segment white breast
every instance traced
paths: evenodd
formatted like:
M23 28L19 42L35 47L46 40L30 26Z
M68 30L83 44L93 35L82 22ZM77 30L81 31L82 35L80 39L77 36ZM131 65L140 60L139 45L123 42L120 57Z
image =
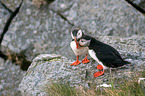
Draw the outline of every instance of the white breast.
M99 60L96 55L96 53L92 50L88 50L89 53L91 57L95 60L101 65L103 66L103 69L108 69L108 67L104 66L102 62L100 61Z
M74 42L73 40L70 44L71 47L75 54L76 55L80 55L89 53L88 52L88 47L82 47L81 49L77 49L76 46L75 40Z

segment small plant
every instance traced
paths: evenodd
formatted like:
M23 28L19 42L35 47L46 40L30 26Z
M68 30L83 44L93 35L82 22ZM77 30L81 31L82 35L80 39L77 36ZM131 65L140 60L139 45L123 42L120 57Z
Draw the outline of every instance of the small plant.
M7 48L6 53L7 59L10 60L17 65L19 65L20 66L22 70L27 70L31 63L31 61L28 61L26 58L26 57L23 52L18 53L20 54L15 53L8 49Z
M127 80L126 78L120 80L122 81L117 84L113 82L117 82L116 81L113 77L110 81L110 83L112 87L108 88L97 88L97 91L96 89L93 85L92 88L88 89L85 88L81 86L76 87L78 88L72 87L70 87L69 84L56 83L52 83L48 85L47 84L47 88L46 86L43 91L44 91L48 94L50 95L48 96L145 96L145 92L142 90L144 90L143 87L142 88L138 82L138 80L139 78L144 76L145 71L143 70L144 71L137 72L132 74L132 73L130 74L132 79Z
M144 75L144 73L145 71L139 71L141 72L137 72L133 74L135 75L131 74L132 79L130 80L123 79L122 81L124 82L119 83L118 87L113 88L113 91L112 88L106 89L105 88L106 93L107 93L111 96L144 96L145 95L145 91L144 93L143 89L138 82L139 77L145 76Z
M50 95L48 96L95 96L96 94L96 93L95 89L90 89L92 90L88 89L84 89L83 87L79 86L78 87L78 88L68 86L70 85L68 84L56 83L52 83L49 85L46 86L48 87L45 87L43 91L44 91L48 94Z
M75 88L71 87L67 84L54 83L52 82L51 84L46 86L44 91L51 96L74 96L75 95L77 90Z

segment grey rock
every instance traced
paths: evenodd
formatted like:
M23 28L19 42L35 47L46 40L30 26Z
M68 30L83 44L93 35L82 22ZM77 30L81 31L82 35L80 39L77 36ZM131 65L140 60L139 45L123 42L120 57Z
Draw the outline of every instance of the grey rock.
M7 7L13 11L17 8L15 7L18 7L21 1L22 0L1 0L1 2L3 2Z
M144 34L145 27L144 29L145 18L144 16L124 0L118 0L120 1L112 0L90 0L86 0L84 3L84 0L72 0L74 1L68 0L56 0L53 4L52 2L51 8L56 10L60 12L69 20L77 26L81 28L86 30L86 31L94 36L99 35L107 35L126 36L130 36L134 34Z
M22 96L20 91L19 90L18 86L23 77L25 72L20 69L20 66L13 64L8 60L5 62L2 61L5 61L1 59L0 58L0 62L4 62L3 63L5 64L0 63L0 67L1 65L2 67L0 70L0 96Z
M41 53L53 53L60 54L64 56L69 57L72 59L76 59L75 58L74 54L69 45L71 38L70 34L71 30L75 27L79 27L83 29L86 33L91 35L95 37L102 36L108 36L106 35L117 36L126 37L138 34L139 35L144 35L145 26L145 17L139 12L123 0L118 1L114 0L109 0L111 1L105 0L86 0L84 3L84 0L56 0L48 6L43 7L39 9L35 6L33 5L31 0L24 0L23 6L22 7L19 13L13 21L2 43L3 48L2 49L5 53L7 49L8 49L14 52L14 53L18 53L22 52L26 55L28 60L32 61L33 58L37 55ZM1 13L0 22L2 22L2 24L0 23L3 26L7 18L9 13L5 14L5 10L0 6L3 9L0 9ZM62 14L67 19L72 23L76 26L73 26L61 17L58 13ZM19 2L19 0L9 0L12 2ZM52 9L54 10L56 11L52 11ZM4 28L2 27L0 26L0 28ZM11 3L14 4L16 3Z
M5 68L4 65L4 59L0 57L0 70L3 70Z
M69 51L69 47L68 49L69 41L71 41L70 33L71 29L72 26L70 25L58 15L50 10L49 9L48 7L47 7L43 9L38 9L32 4L31 0L24 0L23 6L22 7L18 15L14 18L13 22L10 27L7 33L4 38L3 43L2 41L2 46L5 46L2 49L5 53L7 48L8 49L16 53L20 53L22 51L26 50L25 55L30 57L27 58L31 60L36 55L40 53L50 53L54 52L57 53L61 52L61 54L66 54L71 55L71 53L65 53ZM66 52L63 51L65 48Z
M145 17L139 12L134 8L128 4L123 0L118 1L114 0L86 0L84 3L84 0L55 0L50 6L46 6L40 9L36 8L32 3L31 0L24 0L23 5L19 13L13 21L2 43L2 49L5 53L8 48L16 53L24 52L24 53L29 61L34 60L30 67L23 79L20 85L21 92L24 96L35 95L45 95L46 93L42 91L42 87L46 84L51 82L52 80L58 82L68 82L71 86L75 86L81 85L89 88L90 84L106 84L109 80L109 71L106 71L105 75L97 78L93 78L93 73L97 71L96 69L97 63L91 59L91 62L88 64L81 64L78 66L70 66L70 64L75 61L69 59L75 58L74 52L70 49L69 44L71 40L70 31L75 27L79 27L83 29L85 33L89 34L98 39L116 48L120 52L123 57L132 63L131 67L124 69L116 69L115 72L113 71L114 78L129 78L130 71L140 70L145 67L145 38L144 34L145 26ZM17 86L20 82L23 76L24 72L22 72L18 66L12 65L8 60L6 64L1 63L0 76L0 90L2 95L16 95L20 96ZM2 29L6 21L10 14L0 5L0 29ZM20 0L2 0L10 9L14 10L19 4ZM49 53L62 54L60 55L40 55L40 57L33 59L36 55L41 53ZM57 12L61 13L68 20L76 26L70 25L67 21L62 18Z
M48 95L46 91L45 90L46 86L47 86L53 82L67 83L71 86L75 87L82 86L88 88L93 85L94 86L98 86L101 84L105 84L109 85L109 82L111 78L114 78L118 80L124 78L129 79L127 80L131 79L131 74L129 73L138 70L142 70L142 68L145 68L143 60L139 60L141 61L139 62L133 59L129 60L132 62L132 65L128 65L120 69L113 69L111 74L109 74L109 70L106 70L104 75L100 76L101 77L94 78L93 75L97 71L96 67L98 63L93 61L91 58L91 62L87 64L81 64L77 66L70 66L71 63L75 61L73 60L71 60L63 56L54 54L41 54L34 59L27 72L21 82L19 86L23 96L44 96ZM134 63L140 64L136 67Z
M26 74L21 82L21 84L19 86L21 91L23 95L24 96L34 96L38 95L42 96L46 94L47 93L43 92L43 88L44 88L46 84L48 84L53 81L54 82L67 82L71 84L71 86L74 86L80 84L81 82L85 82L85 81L81 79L85 78L85 75L83 74L80 75L80 73L85 73L85 69L83 72L83 70L85 67L84 63L83 65L82 63L81 67L74 67L70 66L70 62L72 62L72 61L65 57L60 55L52 54L43 54L41 55L40 55L34 59ZM43 95L40 95L41 94Z
M3 29L4 25L5 25L6 21L10 14L7 10L5 10L3 6L0 4L0 29Z

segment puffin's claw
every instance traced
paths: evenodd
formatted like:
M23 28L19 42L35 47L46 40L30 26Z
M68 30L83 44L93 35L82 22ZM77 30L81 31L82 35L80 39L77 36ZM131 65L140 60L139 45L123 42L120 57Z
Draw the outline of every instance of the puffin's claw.
M94 77L96 77L100 76L104 74L104 69L103 71L99 71L95 73L94 72Z
M89 63L90 61L86 58L82 60L82 63Z
M103 66L102 65L98 65L97 68L99 71L95 73L94 72L94 77L97 77L103 75L105 71L103 70Z
M75 61L77 62L72 63L71 66L74 65L75 66L81 63L80 61Z
M87 58L87 53L86 56L82 61L82 63L86 63L90 62Z

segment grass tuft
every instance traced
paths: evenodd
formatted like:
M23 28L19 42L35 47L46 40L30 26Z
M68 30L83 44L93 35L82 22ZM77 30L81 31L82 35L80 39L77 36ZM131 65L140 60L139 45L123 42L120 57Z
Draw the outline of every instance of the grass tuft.
M79 86L78 88L72 87L69 86L69 84L55 83L51 83L50 85L46 85L48 86L44 88L46 89L42 91L44 91L48 94L50 95L48 96L95 96L96 94L96 90L94 89L89 90L91 89L84 89L83 87Z
M143 88L142 85L144 84L139 84L138 81L139 78L144 76L145 71L144 70L139 72L133 73L131 73L131 79L129 79L125 78L121 80L121 83L120 80L118 81L119 83L115 83L113 82L117 82L113 77L110 81L110 83L112 87L108 88L97 88L93 87L89 89L87 89L81 86L76 87L78 88L72 87L70 87L69 84L56 83L52 83L45 88L44 88L43 92L44 91L48 94L50 95L48 96L145 96L145 91L144 93L145 87L145 85Z
M51 96L74 96L75 95L77 90L75 88L71 87L67 84L55 83L52 82L51 84L46 86L45 91L45 92Z
M109 93L109 95L114 96L144 96L145 92L144 94L143 88L139 85L141 84L138 84L138 82L136 78L132 78L134 79L128 81L124 80L123 79L123 83L119 83L118 87L112 88L114 89L110 88L105 88L106 93Z
M112 89L113 88L105 88L106 93L109 93L109 95L114 96L145 96L144 88L138 83L138 79L141 77L145 77L144 76L145 71L139 71L141 72L136 72L132 74L131 73L131 78L133 79L129 80L123 79L121 80L124 82L118 83L118 86Z

